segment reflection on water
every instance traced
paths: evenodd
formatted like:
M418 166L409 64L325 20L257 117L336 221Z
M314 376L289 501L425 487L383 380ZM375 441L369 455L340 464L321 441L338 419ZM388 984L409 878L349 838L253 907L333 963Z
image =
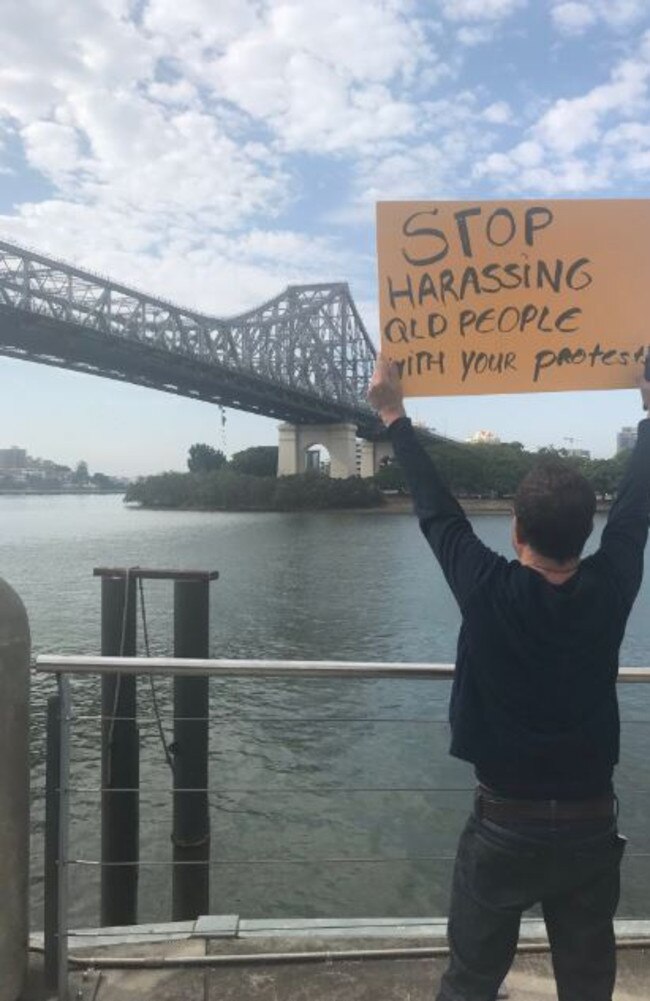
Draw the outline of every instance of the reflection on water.
M421 680L273 681L222 679L211 682L211 739L212 911L247 916L410 916L443 914L445 910L456 838L471 801L470 769L447 756L447 684ZM211 654L217 657L452 661L460 616L412 517L380 514L235 514L137 511L125 508L117 497L96 497L0 497L0 573L20 592L30 615L35 652L88 653L99 650L99 582L91 576L94 565L117 565L217 569L221 578L212 585ZM647 830L650 745L650 694L643 685L622 689L623 753L618 785L622 801L622 826L632 842L624 865L623 916L647 916L649 864L631 853L650 852ZM141 679L138 692L142 754L141 859L167 861L171 855L171 780L153 720L150 685ZM52 682L36 678L33 688L33 925L41 922L44 753L43 713ZM170 654L172 646L172 589L168 583L144 582L152 653ZM99 858L98 794L75 793L72 804L72 855ZM73 783L85 787L99 786L97 722L79 720L74 729ZM170 871L159 866L140 873L140 920L167 920L171 914ZM650 583L645 584L630 621L621 660L628 666L650 664L650 627L646 613ZM85 868L72 870L72 920L76 924L97 922L99 872ZM492 516L475 518L476 531L493 547L509 554L509 518ZM97 713L99 684L90 679L74 682L75 712ZM168 733L171 729L170 682L155 682Z

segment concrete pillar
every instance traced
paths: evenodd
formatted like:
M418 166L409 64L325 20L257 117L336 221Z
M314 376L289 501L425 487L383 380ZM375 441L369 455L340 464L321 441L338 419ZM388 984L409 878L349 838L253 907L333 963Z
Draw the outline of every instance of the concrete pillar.
M327 449L330 456L330 475L334 478L345 478L357 475L356 452L356 425L350 423L340 424L306 425L281 424L278 429L279 435L278 476L293 474L306 472L306 452L314 446L319 445Z
M320 444L329 450L330 458L330 477L335 478L347 478L357 475L356 452L356 426L352 424L338 424L315 428L305 428L304 432L311 432L311 434L303 434L303 455L312 444ZM318 440L305 442L315 435Z
M278 426L278 465L277 476L284 476L294 475L303 470L299 470L298 453L298 426L285 423Z
M4 581L0 580L0 931L0 1001L16 1001L24 990L27 973L29 870L29 679L30 635L25 608L16 594Z
M369 478L374 476L380 468L384 458L394 458L394 452L391 442L387 440L367 441L362 442L361 463L361 469L360 474L362 478Z

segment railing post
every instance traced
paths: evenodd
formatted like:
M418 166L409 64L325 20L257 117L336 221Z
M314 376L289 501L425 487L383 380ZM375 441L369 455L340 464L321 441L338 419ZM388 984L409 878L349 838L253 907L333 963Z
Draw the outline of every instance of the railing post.
M60 717L59 732L60 740L59 763L58 872L57 923L57 955L58 1001L68 1001L68 894L70 795L69 791L70 775L70 718L71 710L68 678L59 674L58 682Z
M129 925L137 923L138 866L134 864L139 858L139 744L136 720L136 677L118 673L102 677L102 808L101 841L102 870L101 879L101 925ZM136 651L136 577L125 572L118 576L102 576L101 652L103 656L133 656ZM126 792L112 791L121 789L134 790Z
M47 712L46 755L45 832L44 881L44 972L45 986L52 993L58 988L59 886L60 871L59 862L59 836L61 776L60 759L61 705L59 695L53 695L48 699Z
M173 920L190 920L210 911L209 873L210 845L208 785L209 678L176 675L174 679L174 752L173 863L202 863L206 864L175 865L173 871ZM196 580L176 580L174 584L174 653L175 657L204 658L209 657L209 577ZM183 792L184 788L205 791Z
M29 673L30 639L28 622L24 607L16 594L4 581L0 580L0 1001L15 1001L22 995L26 981L29 928Z

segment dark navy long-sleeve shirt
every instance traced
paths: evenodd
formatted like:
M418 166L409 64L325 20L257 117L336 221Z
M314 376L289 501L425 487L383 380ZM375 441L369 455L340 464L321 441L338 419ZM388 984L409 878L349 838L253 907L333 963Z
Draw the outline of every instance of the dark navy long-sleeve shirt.
M441 480L433 462L416 437L409 418L399 418L389 429L397 460L403 468L421 528L461 609L462 619L450 705L451 754L474 764L478 780L509 797L575 799L595 797L611 789L613 769L618 760L620 728L616 687L620 648L626 623L641 582L650 508L650 420L640 421L637 441L596 553L582 560L576 574L563 584L550 584L538 571L496 554L478 539L462 509Z

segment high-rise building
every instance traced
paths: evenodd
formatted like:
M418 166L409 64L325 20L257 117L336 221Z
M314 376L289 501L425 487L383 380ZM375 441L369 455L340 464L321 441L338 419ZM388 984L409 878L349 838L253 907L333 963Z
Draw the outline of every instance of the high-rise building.
M27 454L26 450L14 446L7 449L0 449L0 470L13 470L24 469L27 464Z
M637 437L637 427L624 427L617 433L617 454L624 451L633 449L636 443Z

